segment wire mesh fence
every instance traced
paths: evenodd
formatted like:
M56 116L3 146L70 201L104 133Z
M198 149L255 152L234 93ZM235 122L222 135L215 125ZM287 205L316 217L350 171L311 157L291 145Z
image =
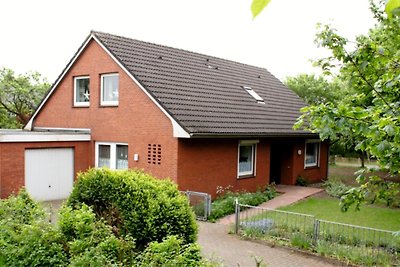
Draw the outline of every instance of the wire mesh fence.
M400 237L395 235L395 232L352 225L320 220L310 215L250 206L236 203L236 223L235 231L248 237L267 238L284 241L298 248L310 250L324 256L329 256L369 266L400 266Z
M210 216L211 212L211 197L209 194L201 192L187 191L182 191L183 195L184 193L188 199L190 205L195 213L198 220L202 220L206 221L209 216Z

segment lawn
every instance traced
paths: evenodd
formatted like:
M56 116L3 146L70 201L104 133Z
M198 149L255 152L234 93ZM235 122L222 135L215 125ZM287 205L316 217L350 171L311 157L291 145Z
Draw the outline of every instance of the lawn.
M339 200L332 198L326 198L312 197L294 204L279 209L281 210L313 215L318 219L326 220L336 222L356 225L393 231L400 231L400 209L393 209L371 206L362 206L360 211L355 211L352 209L345 213L340 211Z

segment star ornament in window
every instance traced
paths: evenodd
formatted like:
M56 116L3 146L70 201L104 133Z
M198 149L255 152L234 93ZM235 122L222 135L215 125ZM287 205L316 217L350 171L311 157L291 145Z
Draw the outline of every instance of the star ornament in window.
M84 96L84 100L87 101L89 101L90 95L91 94L87 91L82 95Z

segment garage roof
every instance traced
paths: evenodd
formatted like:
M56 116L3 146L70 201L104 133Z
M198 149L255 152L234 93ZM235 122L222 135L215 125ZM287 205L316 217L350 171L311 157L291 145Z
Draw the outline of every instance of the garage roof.
M48 128L48 129L43 128L31 131L16 129L11 130L7 129L0 129L0 143L11 142L44 142L67 141L91 141L91 135L89 130L83 129L52 129Z

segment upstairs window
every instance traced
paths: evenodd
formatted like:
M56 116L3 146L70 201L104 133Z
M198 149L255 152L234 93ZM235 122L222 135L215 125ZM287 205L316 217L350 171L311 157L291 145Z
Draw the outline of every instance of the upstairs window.
M96 143L96 167L106 167L112 169L128 169L128 145L124 144L114 143Z
M320 141L318 140L307 140L305 146L305 168L310 167L314 167L319 166L320 145Z
M74 80L74 106L89 106L90 102L90 95L89 80L90 82L89 76L84 76L80 77L75 77Z
M101 76L101 105L106 106L116 106L118 105L119 97L119 75L117 74L106 74Z
M257 102L257 103L261 104L265 104L264 99L257 94L252 88L247 86L243 86L243 90L244 88Z
M256 147L256 143L259 141L249 140L245 140L247 141L242 141L239 143L238 156L238 178L249 177L251 177L255 175L255 163Z

